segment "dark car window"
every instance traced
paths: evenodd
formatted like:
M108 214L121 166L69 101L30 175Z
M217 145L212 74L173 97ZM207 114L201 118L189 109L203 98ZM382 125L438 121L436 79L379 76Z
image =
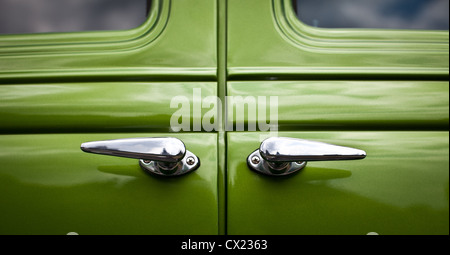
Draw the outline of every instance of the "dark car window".
M130 29L138 26L143 23L146 19L148 8L150 1L146 0L0 0L0 34L59 32L87 31L98 30L117 30Z
M398 29L416 29L439 30L449 30L449 0L293 0L293 5L299 19L303 22L311 26L326 28L375 28Z

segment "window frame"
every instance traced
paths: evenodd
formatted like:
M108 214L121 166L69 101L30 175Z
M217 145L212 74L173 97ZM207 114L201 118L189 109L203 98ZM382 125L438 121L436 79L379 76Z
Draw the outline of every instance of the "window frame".
M362 28L321 28L310 26L301 21L296 15L291 0L273 0L273 6L274 16L280 29L286 37L293 42L304 47L309 47L326 50L331 48L335 50L367 51L387 50L404 51L436 52L443 52L448 49L449 32L444 30L425 30L403 29L384 29Z
M145 0L141 1L141 5L142 9L145 9L143 18L140 23L126 28L100 27L92 27L85 29L69 29L65 26L67 21L63 21L64 26L60 28L62 30L57 30L54 28L48 29L48 31L33 31L33 28L29 29L23 29L27 32L17 32L15 25L11 26L12 31L8 32L4 31L0 32L0 36L3 35L43 34L60 33L88 32L115 31L121 31L130 30L139 27L144 24L147 20L150 14L151 4L152 0ZM7 4L6 9L7 12L19 12L23 15L33 14L33 9L22 9L19 5L19 8L14 8L14 6L8 6ZM83 1L81 10L83 12L94 7L90 2ZM95 22L89 22L95 24L104 20L98 18L101 16L91 12L88 18L95 19ZM107 10L102 14L110 14L110 9L105 4L109 2L102 2L102 8L98 11ZM65 12L73 12L65 2L61 2ZM69 17L69 19L74 18L79 19L79 13L72 13L73 16ZM51 16L59 10L54 8L50 8ZM36 20L31 19L27 19L25 27ZM51 25L55 25L54 24L57 20L53 17L47 21L51 21ZM17 21L16 19L12 20L7 19L8 23L13 23ZM52 2L41 2L46 6ZM41 12L40 15L36 19L44 18ZM124 18L128 18L130 13L128 13L127 16L123 16ZM122 5L117 7L123 7Z
M353 27L343 28L337 28L339 27L333 28L324 27L320 27L318 28L337 29L378 29L397 30L411 30L415 31L419 30L428 31L449 31L447 30L428 29L424 29L402 28L385 28L379 27L381 28L366 28L362 27L356 28L357 27L351 28ZM299 21L300 20L303 24L307 25L298 15L297 11L298 7L298 0L292 0L292 7ZM310 25L309 25L307 26L314 27Z
M150 9L146 20L139 26L131 29L123 30L82 31L70 32L29 33L19 34L0 34L0 55L9 54L20 55L38 52L41 53L51 53L62 52L66 53L73 52L83 53L97 51L115 51L119 49L124 50L136 48L144 45L156 39L164 28L165 24L168 20L170 4L165 4L160 0L155 0Z
M194 80L205 81L216 81L217 73L216 45L210 44L216 38L215 13L211 12L204 16L191 17L191 13L183 12L187 3L169 0L153 0L148 19L141 26L128 30L22 34L10 34L0 35L0 84L9 84L47 82L119 81L181 81L190 81ZM207 2L199 1L195 13L201 13L216 6L216 2ZM194 28L195 34L190 30L181 30L185 24ZM199 36L205 40L197 42Z
M359 79L448 80L449 68L449 31L371 29L339 29L317 28L306 25L299 20L294 11L291 0L266 0L262 5L254 0L250 0L245 3L237 3L233 0L228 0L229 19L228 28L228 70L227 74L230 80L254 79L275 80L298 79ZM259 6L258 13L250 16L245 16L244 8L255 8ZM245 28L239 25L243 22L247 22Z

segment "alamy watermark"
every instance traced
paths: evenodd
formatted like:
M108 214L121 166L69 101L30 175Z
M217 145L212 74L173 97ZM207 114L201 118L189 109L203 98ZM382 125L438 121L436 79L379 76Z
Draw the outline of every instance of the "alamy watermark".
M207 131L207 132L224 130L225 131L256 131L269 132L272 137L278 130L278 96L248 96L244 97L240 96L226 96L224 103L220 98L213 96L202 97L200 88L194 88L191 96L180 95L173 97L170 103L170 108L176 109L170 119L170 127L173 132L188 131ZM222 119L222 114L227 115ZM224 118L226 123L221 123Z

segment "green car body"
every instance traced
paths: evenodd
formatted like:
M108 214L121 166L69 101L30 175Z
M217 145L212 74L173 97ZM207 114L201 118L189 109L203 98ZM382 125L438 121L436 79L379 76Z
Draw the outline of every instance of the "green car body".
M137 234L347 234L364 235L373 231L382 235L397 234L449 234L449 138L448 31L329 29L309 27L297 19L289 0L205 0L185 1L155 0L147 21L138 28L122 31L0 35L0 234ZM261 137L272 135L262 130L239 132L225 127L258 122L247 115L233 117L234 105L229 102L220 109L219 129L174 132L169 124L176 109L170 103L175 96L186 96L192 106L209 97L216 97L225 103L232 96L278 96L278 135L324 142L363 149L368 156L360 161L312 162L293 176L268 177L249 170L246 157L259 146ZM88 141L141 137L164 137L178 137L201 161L200 168L181 177L160 178L146 174L140 168L137 160L83 153L79 144ZM211 108L200 108L201 116L205 115ZM190 124L200 120L191 113ZM201 97L193 96L194 89L200 89Z

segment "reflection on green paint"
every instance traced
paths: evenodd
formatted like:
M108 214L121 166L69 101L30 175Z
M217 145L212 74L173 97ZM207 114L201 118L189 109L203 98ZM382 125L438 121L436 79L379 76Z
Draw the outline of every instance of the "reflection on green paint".
M260 133L251 133L244 132L228 134L228 198L228 234L352 234L363 235L373 231L383 235L394 234L449 234L449 153L448 132L280 132L279 136L307 139L363 149L368 153L364 160L349 161L311 162L301 171L291 176L278 178L264 176L248 169L245 158L259 146Z
M228 96L254 97L263 96L267 98L274 96L278 96L278 123L281 130L353 130L402 129L410 130L419 129L433 129L444 130L448 129L449 119L449 89L448 82L402 81L248 81L244 82L228 82ZM228 104L228 120L235 124L244 122L248 124L249 118L246 110L244 118L239 119L236 114L230 115L233 110L231 104ZM265 108L268 120L270 111L268 103Z
M0 131L13 133L28 132L36 133L41 132L110 132L121 131L170 132L170 118L177 108L170 108L171 100L177 96L184 96L192 108L194 104L193 90L197 89L201 91L202 99L209 96L217 96L217 89L214 82L171 82L135 83L82 83L62 84L0 85L0 110L2 119L0 123ZM205 113L211 109L201 108L201 116L189 115L190 123L198 122Z
M169 134L182 140L188 149L201 158L201 167L194 172L178 178L163 178L150 175L141 170L138 164L139 160L83 153L80 149L80 143L87 141L123 138L130 137L169 136L163 133L123 134L5 135L0 137L0 200L1 207L0 214L0 234L54 234L63 235L70 232L76 232L81 235L94 234L218 234L217 151L217 134Z

